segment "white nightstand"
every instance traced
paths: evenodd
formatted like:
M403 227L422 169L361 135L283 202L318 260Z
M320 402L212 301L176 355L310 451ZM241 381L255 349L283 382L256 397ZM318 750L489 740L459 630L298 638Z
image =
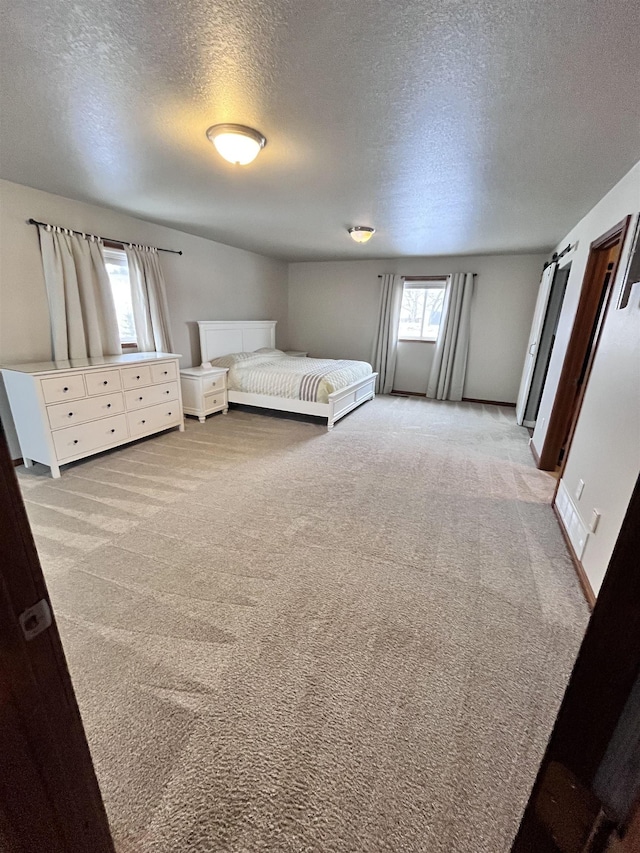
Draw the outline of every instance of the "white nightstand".
M292 357L308 357L308 352L304 351L300 351L293 350L289 351L286 351L285 354Z
M203 424L208 415L221 411L225 414L228 412L227 383L228 368L198 366L184 369L180 371L184 413L198 417L199 421Z

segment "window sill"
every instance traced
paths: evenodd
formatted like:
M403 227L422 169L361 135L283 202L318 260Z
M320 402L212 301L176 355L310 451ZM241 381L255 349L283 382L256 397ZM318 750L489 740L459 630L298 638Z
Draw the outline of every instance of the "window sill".
M437 342L436 339L414 338L399 338L398 342L424 343L431 343L435 344Z

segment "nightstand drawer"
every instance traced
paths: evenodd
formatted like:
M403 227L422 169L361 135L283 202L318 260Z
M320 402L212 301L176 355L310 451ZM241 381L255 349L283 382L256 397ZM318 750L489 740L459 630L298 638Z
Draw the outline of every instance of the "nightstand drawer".
M126 414L130 434L132 438L138 437L180 424L182 420L181 410L177 400L168 403L154 406Z
M69 399L75 399L86 396L85 387L83 375L77 374L45 379L41 381L42 392L46 403L54 403L63 401Z
M119 371L115 370L105 371L93 372L85 374L85 379L88 395L97 395L113 391L120 390L121 386L120 375Z
M47 413L50 426L55 430L84 422L118 414L124 411L124 401L121 393L117 392L96 398L83 398L79 400L47 406Z
M203 377L201 381L202 383L202 391L204 395L208 395L214 392L223 391L226 387L226 374L210 377Z
M77 455L83 455L127 440L128 436L126 419L125 414L91 422L78 426L58 430L52 433L52 437L58 461L62 461Z
M167 401L178 399L178 386L177 381L163 384L151 386L125 392L126 407L128 411L134 410Z
M227 393L223 390L216 394L212 394L204 396L204 413L209 414L218 411L228 406L227 397Z

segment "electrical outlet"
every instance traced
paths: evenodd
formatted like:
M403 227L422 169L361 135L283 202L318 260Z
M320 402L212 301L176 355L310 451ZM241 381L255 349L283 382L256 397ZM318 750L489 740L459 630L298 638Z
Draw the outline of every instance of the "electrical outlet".
M575 491L575 498L579 501L581 497L584 489L585 484L584 480L580 479L579 478L578 484Z

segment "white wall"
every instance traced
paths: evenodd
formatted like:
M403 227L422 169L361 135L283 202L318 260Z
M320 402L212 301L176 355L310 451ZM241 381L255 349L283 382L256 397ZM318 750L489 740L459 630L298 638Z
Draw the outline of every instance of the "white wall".
M613 550L640 467L640 285L634 288L627 309L616 309L631 244L634 220L620 259L618 273L563 477L563 481L580 517L587 525L594 508L603 514L596 533L589 535L582 562L593 589L597 594ZM578 240L578 247L573 258L557 334L533 439L537 452L542 447L574 319L591 243L629 214L637 214L640 209L640 162L580 221L559 244L558 249ZM574 495L580 478L586 483L579 501Z
M273 319L278 321L277 338L279 346L287 346L287 267L285 263L141 220L107 209L71 200L5 181L0 181L0 364L51 359L48 311L37 232L26 220L32 218L109 237L182 250L183 256L161 253L161 262L166 278L168 303L175 350L183 355L182 366L188 366L199 361L196 319ZM0 399L0 414L7 430L13 455L20 456L5 400Z
M523 255L439 257L362 261L293 263L289 267L289 325L291 346L309 351L313 355L370 361L379 307L380 281L376 276L388 272L409 275L445 275L454 271L477 272L472 310L469 357L464 393L465 397L515 403L541 271L546 254ZM400 390L424 393L433 352L433 345L412 343L401 345L395 385Z
M429 376L434 354L435 344L431 342L421 342L399 341L398 346L396 367L394 379L394 390L404 391L416 394L426 394Z

